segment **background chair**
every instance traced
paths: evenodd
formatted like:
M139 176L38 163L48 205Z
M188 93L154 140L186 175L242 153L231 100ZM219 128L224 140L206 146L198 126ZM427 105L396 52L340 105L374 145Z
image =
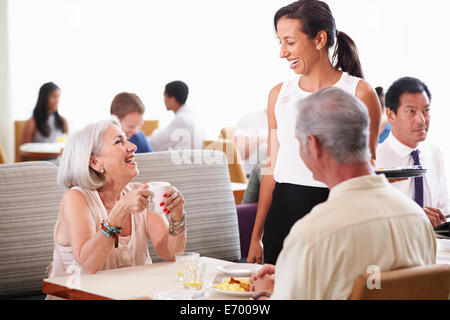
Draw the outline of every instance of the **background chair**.
M232 261L239 261L241 257L239 235L239 230L235 204L224 154L216 151L196 150L163 152L142 154L136 154L136 160L140 173L134 181L138 182L161 181L166 181L177 187L185 198L185 207L187 214L186 220L187 226L187 238L186 251L198 252L203 256ZM161 261L154 250L153 245L149 242L151 258L154 262ZM220 160L218 164L214 163L210 164L204 161L205 157Z
M366 274L359 277L354 284L353 291L349 299L352 300L448 300L450 297L450 265L431 265L390 271L381 273L381 289L368 290L367 281L374 274Z
M6 163L6 159L2 145L0 143L0 164L4 164Z
M19 150L22 140L23 132L25 127L26 121L16 121L14 122L15 142L15 162L19 162L21 161L20 150L20 148Z
M221 151L225 153L229 171L230 178L231 182L240 183L247 183L247 180L240 156L236 149L232 140L219 139L215 141L204 141L206 151L207 150L214 150Z
M248 252L251 241L251 237L256 217L257 208L258 204L243 204L236 207L238 219L239 227L240 242L241 254L242 260L248 256Z
M233 140L234 137L235 127L233 126L229 127L222 128L219 137L219 139L232 140Z
M144 122L141 128L142 131L144 132L145 136L150 136L155 129L159 128L159 120L144 120Z
M56 186L57 167L47 162L39 163L24 163L0 165L0 271L0 297L21 297L35 295L42 295L42 280L48 276L47 266L51 263L53 255L53 230L58 214L59 204L64 190Z

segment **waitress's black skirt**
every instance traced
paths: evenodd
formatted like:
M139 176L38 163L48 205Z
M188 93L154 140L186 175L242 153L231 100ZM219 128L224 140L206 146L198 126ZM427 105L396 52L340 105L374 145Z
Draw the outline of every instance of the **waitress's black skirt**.
M329 193L329 188L322 188L280 183L276 183L273 193L272 203L265 220L263 239L264 263L275 264L279 254L282 249L284 240L289 233L291 228L296 222L307 214L317 205L327 200Z

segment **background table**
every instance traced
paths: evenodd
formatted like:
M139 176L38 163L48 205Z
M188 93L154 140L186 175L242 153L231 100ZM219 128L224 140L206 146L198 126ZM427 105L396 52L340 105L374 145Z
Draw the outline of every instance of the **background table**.
M176 289L183 289L183 284L177 280L178 275L176 262L164 262L155 264L126 268L122 268L110 270L102 271L95 274L80 274L79 289L70 289L68 283L74 283L74 275L43 280L43 292L63 298L72 300L95 299L134 300L151 299L154 293L161 291ZM205 279L204 284L212 282L218 272L217 266L226 266L234 263L215 259L204 257L199 258L206 263ZM233 296L219 293L212 289L208 290L211 300L248 300L250 297Z
M65 144L66 143L29 143L21 145L19 149L23 161L46 160L46 159L57 158L60 154Z

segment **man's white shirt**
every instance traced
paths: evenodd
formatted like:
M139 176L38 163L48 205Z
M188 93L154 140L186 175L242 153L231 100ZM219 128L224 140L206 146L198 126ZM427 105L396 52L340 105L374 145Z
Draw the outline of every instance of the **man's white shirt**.
M388 138L378 147L377 152L376 163L378 168L403 167L413 166L414 164L411 154L414 150L419 150L419 156L422 167L428 170L424 178L424 205L430 207L440 209L447 216L450 211L450 204L447 186L444 158L442 150L436 146L426 141L420 144L417 149L413 149L405 145L398 140L392 132ZM414 179L393 183L392 185L410 198L414 200L415 190Z
M167 127L158 129L153 132L152 135L147 138L151 146L154 151L166 151L172 149L202 149L203 137L203 128L198 124L198 120L191 107L184 103L175 114L174 118Z

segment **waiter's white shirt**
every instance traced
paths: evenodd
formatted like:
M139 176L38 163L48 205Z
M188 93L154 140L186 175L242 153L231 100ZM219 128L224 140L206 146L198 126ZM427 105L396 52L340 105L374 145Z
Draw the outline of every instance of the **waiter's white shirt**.
M354 283L359 275L372 272L369 267L378 266L381 271L385 271L408 267L434 264L436 260L436 242L432 226L422 209L413 201L391 186L384 176L365 176L345 181L332 189L327 201L317 206L307 215L294 225L285 241L276 265L275 284L272 299L290 300L325 299L337 300L346 299L350 296Z
M440 209L447 216L450 211L450 205L446 179L444 158L442 150L429 142L425 141L419 145L418 150L421 164L424 168L429 170L424 177L424 205L427 206ZM415 150L401 143L392 132L388 138L377 148L377 158L376 163L378 168L401 167L413 166L414 162L410 154ZM415 188L414 179L393 183L392 185L410 198L414 200L415 192Z
M166 151L172 149L202 149L203 137L203 129L199 123L197 117L191 107L184 103L175 114L174 118L167 127L155 130L152 135L147 138L151 146L154 151Z

